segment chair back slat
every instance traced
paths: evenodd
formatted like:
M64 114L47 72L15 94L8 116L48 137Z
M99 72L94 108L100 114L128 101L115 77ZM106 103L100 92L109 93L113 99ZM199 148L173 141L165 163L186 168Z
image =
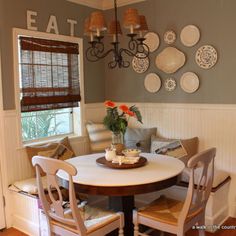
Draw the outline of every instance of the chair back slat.
M211 148L199 153L193 156L188 162L187 166L190 170L190 174L189 185L186 198L184 204L184 205L179 218L178 223L181 224L185 221L190 217L202 211L205 212L205 208L212 188L214 173L214 160L216 152L216 148Z
M86 235L86 228L77 206L77 201L74 189L73 179L72 176L76 176L77 172L76 168L72 165L64 161L59 160L51 158L39 156L35 156L32 160L33 166L37 167L36 168L36 173L39 195L45 213L48 219L49 224L52 219L57 221L66 225L73 226L77 229L79 235ZM68 174L69 186L69 198L70 206L72 213L72 217L68 218L63 207L63 199L59 184L58 178L56 174L60 170L62 170ZM41 170L46 173L47 186L47 190L49 198L49 200L46 196L43 186L42 181ZM55 196L55 192L57 193L58 199Z

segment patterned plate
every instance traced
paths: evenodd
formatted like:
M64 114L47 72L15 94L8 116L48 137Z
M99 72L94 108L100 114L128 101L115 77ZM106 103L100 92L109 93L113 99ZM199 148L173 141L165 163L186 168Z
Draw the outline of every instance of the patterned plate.
M149 59L148 57L141 59L134 56L132 62L132 66L135 72L140 73L144 73L149 67ZM141 53L136 54L141 57L146 55L145 54Z
M210 45L205 45L201 47L197 50L195 57L195 60L198 65L202 68L205 69L209 69L213 67L216 63L218 58L216 49Z
M147 91L151 93L155 93L155 92L159 91L159 90L161 86L161 82L160 78L157 74L153 73L149 73L145 78L144 83L144 85Z
M169 79L166 79L164 85L165 85L165 89L168 91L173 91L176 87L176 83L175 79L171 78L167 78Z
M147 39L143 42L149 47L149 51L152 52L153 52L158 49L160 42L158 34L157 34L153 32L149 32L143 37Z
M168 30L170 31L165 32L164 36L164 40L166 44L170 44L169 45L174 43L176 40L176 33L172 30Z

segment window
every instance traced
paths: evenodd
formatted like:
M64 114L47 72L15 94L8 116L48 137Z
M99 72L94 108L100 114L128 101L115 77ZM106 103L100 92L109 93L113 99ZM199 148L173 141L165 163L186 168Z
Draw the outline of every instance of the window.
M79 66L79 47L78 43L74 43L62 41L58 41L26 36L21 36L18 38L19 48L19 74L21 117L22 137L23 141L28 141L60 135L66 135L74 133L75 127L79 127L76 123L80 117L80 102L81 98L80 93Z

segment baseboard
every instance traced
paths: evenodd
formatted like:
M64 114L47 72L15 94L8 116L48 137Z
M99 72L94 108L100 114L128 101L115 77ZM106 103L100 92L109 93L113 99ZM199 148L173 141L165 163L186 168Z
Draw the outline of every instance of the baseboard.
M235 218L236 218L236 203L232 206L230 206L229 215L230 217Z
M229 211L228 206L225 207L219 210L216 214L211 217L210 216L206 216L205 220L205 224L207 227L207 231L213 233L219 228L216 227L220 226L228 219L229 215Z
M31 221L28 220L19 216L15 215L13 215L13 223L12 227L13 227L30 236L39 236L39 225L36 224Z

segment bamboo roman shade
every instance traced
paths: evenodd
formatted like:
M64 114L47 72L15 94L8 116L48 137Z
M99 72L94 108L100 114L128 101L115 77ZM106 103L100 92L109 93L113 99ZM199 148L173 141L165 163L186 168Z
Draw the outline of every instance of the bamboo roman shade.
M24 112L36 111L63 108L76 107L81 98L80 95L80 86L79 81L78 60L79 48L78 44L37 38L20 37L20 42L21 58L20 62L21 78L20 84L21 90L21 111Z

